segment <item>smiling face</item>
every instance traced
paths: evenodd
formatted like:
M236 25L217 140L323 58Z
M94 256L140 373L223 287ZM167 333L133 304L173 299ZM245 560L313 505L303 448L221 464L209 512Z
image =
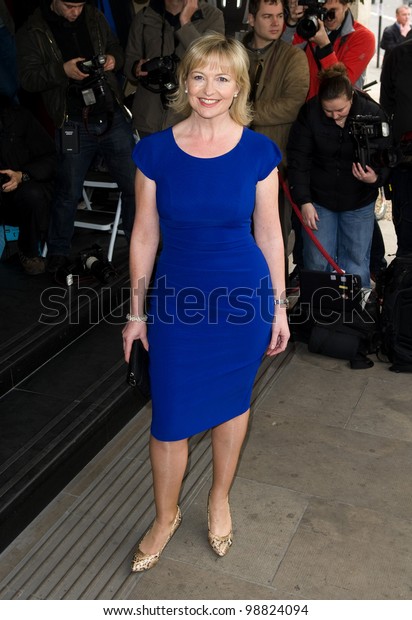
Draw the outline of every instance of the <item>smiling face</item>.
M321 100L322 109L327 117L333 119L338 126L343 126L345 123L350 111L352 103L352 98L350 99L345 95L329 100Z
M248 16L248 23L253 27L254 33L254 45L257 49L265 47L272 41L279 39L282 34L284 26L284 11L282 2L270 4L262 0L256 15L250 13Z
M206 65L200 68L190 71L187 78L186 83L187 94L189 103L194 112L205 118L214 118L220 115L228 113L229 109L238 93L239 89L235 77L228 67L221 67L217 61L209 61Z
M325 4L323 5L326 10L329 11L333 9L334 13L334 18L329 20L327 16L324 21L325 27L327 30L334 31L340 28L344 20L349 9L349 4L343 4L338 0L327 0Z

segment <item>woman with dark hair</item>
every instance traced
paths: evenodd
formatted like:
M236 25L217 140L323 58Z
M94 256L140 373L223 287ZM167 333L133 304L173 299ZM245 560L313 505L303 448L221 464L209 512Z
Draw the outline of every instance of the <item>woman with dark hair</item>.
M285 350L289 336L285 295L283 244L277 204L279 149L269 138L244 127L250 122L248 61L247 52L240 42L212 33L196 40L185 54L178 68L179 87L173 108L186 119L171 128L144 138L135 146L134 159L138 169L136 180L136 216L130 245L131 309L123 334L125 357L128 361L133 341L138 338L149 352L152 399L152 420L150 446L156 513L154 524L140 542L132 562L132 571L147 570L156 564L163 549L181 522L181 514L177 504L188 459L188 437L212 428L213 475L208 504L208 539L213 552L223 557L231 546L233 538L229 494L247 428L253 382L263 355L273 356ZM161 230L162 250L157 266L146 315L147 286L151 278Z
M360 275L363 287L370 288L369 260L374 223L374 209L379 187L384 184L389 172L379 157L380 149L363 167L355 157L355 143L350 121L357 116L366 117L374 116L377 120L376 129L380 131L380 121L387 121L386 116L381 107L367 95L354 89L343 64L339 63L320 73L319 93L302 107L298 117L291 130L287 150L289 166L289 180L292 197L301 210L304 222L315 234L321 243L344 271ZM308 235L304 235L303 259L305 268L326 271L330 266ZM383 150L389 146L389 138L371 138L375 147Z

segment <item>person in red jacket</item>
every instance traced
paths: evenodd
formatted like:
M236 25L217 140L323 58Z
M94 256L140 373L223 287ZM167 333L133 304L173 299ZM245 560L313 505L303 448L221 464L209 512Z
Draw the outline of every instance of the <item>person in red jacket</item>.
M318 72L340 62L345 65L348 77L352 84L357 88L362 89L365 71L375 51L375 38L372 32L354 19L350 9L351 0L327 0L322 6L327 12L324 20L318 18L318 29L315 35L308 40L299 35L299 26L293 38L293 44L301 46L305 51L308 59L310 71L310 85L307 99L317 94L319 86ZM295 3L290 2L290 16L287 23L289 27L298 25L298 13L302 14L302 6L298 5L294 11L292 7Z

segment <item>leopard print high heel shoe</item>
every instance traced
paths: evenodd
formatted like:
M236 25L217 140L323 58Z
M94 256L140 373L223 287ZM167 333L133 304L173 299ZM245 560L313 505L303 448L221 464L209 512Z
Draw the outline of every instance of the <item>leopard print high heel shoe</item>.
M179 506L177 506L177 513L166 541L160 550L154 554L146 554L140 550L140 546L146 536L151 531L151 527L142 538L139 543L132 560L131 568L132 572L140 572L151 569L153 567L157 564L164 549L180 525L182 520L181 512Z
M210 517L209 506L210 494L209 492L207 508L208 530L208 540L211 547L214 552L220 557L225 556L229 550L233 542L233 533L232 528L227 535L221 536L212 533L210 527Z

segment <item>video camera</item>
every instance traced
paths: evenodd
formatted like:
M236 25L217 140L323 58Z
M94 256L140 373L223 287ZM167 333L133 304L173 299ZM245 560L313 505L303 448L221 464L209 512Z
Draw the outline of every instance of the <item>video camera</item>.
M365 171L367 165L371 167L378 166L391 166L395 165L393 158L393 150L389 148L383 148L378 140L382 138L389 138L390 134L390 130L389 123L382 120L381 116L373 115L358 115L348 118L349 133L353 136L354 141L354 153L355 161L359 162Z
M319 28L319 20L324 21L325 18L334 19L335 15L335 9L328 10L323 6L326 2L326 0L298 0L298 5L307 7L302 18L297 22L296 30L298 35L307 40L315 35Z
M175 54L166 56L156 57L151 59L142 64L141 70L148 72L148 75L140 78L142 85L151 92L163 95L172 94L178 89L178 82L176 76L176 71L180 58Z
M106 62L106 56L102 54L98 54L88 60L76 62L79 70L88 75L81 83L81 91L84 103L87 106L94 105L99 97L106 95L106 81L104 69L104 66Z

